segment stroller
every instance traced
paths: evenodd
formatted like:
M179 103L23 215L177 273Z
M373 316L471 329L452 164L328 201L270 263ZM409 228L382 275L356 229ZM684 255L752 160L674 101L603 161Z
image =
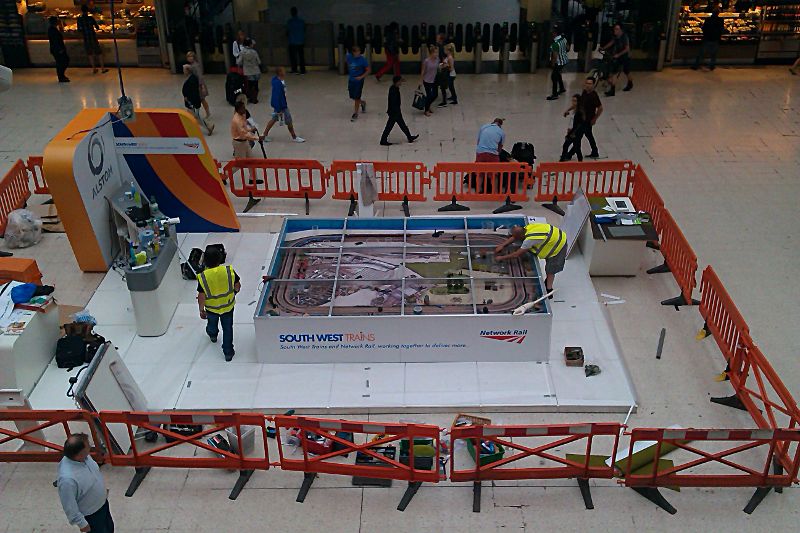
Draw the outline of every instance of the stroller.
M204 126L208 136L212 134L215 126L213 122L210 118L203 119L200 114L199 110L202 104L202 100L200 92L200 85L197 76L191 73L184 83L182 91L185 107L193 113L198 122Z
M598 92L602 92L610 88L609 79L615 72L615 61L611 53L606 50L601 50L600 52L602 56L600 59L595 59L593 67L588 74L588 77L594 78L595 88Z

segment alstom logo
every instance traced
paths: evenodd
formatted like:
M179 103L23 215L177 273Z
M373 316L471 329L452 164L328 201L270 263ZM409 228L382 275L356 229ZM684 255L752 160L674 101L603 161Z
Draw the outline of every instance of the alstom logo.
M512 343L521 344L525 339L527 334L527 330L502 330L498 331L488 330L482 330L480 333L480 337L493 340Z

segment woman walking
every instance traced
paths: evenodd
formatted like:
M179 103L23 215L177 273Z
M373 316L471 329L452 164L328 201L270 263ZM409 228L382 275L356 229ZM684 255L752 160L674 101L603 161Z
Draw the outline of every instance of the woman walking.
M438 89L436 82L440 61L437 47L432 45L428 49L428 57L423 61L421 71L421 78L426 94L426 99L425 116L430 116L433 112L431 108L432 103L436 100Z
M450 94L449 103L456 105L458 104L458 100L454 85L456 77L455 62L454 56L455 52L455 46L452 42L445 46L446 59L445 60L448 72L447 78L447 82Z
M208 103L207 104L208 90L203 75L202 65L197 60L195 52L191 51L186 53L187 64L184 67L184 73L187 74L191 73L195 75L199 84L199 88L200 102L205 112L206 119L211 116Z

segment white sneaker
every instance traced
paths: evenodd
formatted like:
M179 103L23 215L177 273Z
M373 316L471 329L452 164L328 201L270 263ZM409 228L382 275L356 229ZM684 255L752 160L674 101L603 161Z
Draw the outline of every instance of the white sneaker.
M303 143L306 142L304 138L298 136L293 139L293 142L299 143Z

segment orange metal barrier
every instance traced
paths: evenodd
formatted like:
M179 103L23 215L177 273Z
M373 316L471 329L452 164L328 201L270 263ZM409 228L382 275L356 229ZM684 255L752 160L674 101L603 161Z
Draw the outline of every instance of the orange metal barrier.
M326 193L327 170L318 161L310 160L266 159L240 159L229 161L224 167L224 177L229 183L231 192L237 196L255 198L304 198L306 202L306 214L309 214L309 199L319 199L324 197Z
M468 468L457 468L455 455L450 459L450 481L473 481L473 512L480 512L480 500L481 480L550 479L577 478L587 510L593 508L588 479L595 478L611 479L615 475L614 465L592 463L594 437L608 437L603 453L610 457L616 457L619 438L623 426L618 423L586 423L580 424L530 425L478 425L451 428L451 441L453 450L457 450L457 440L464 440L471 446L473 459ZM555 455L554 452L565 453L565 447L578 443L573 457ZM482 447L482 443L491 443L495 450L493 454L478 454ZM530 438L545 442L534 447L521 444L522 438ZM530 458L536 466L523 466L518 462ZM509 450L516 451L513 455L503 456Z
M0 181L0 234L4 234L8 220L8 215L13 211L24 207L31 195L27 170L25 165L22 160L18 160Z
M671 305L677 307L683 305L698 305L698 301L693 299L693 291L696 285L697 257L680 229L668 210L664 209L661 217L662 225L660 249L665 261L662 265L649 269L647 274L672 272L681 292L679 296L662 301L662 305Z
M59 462L63 456L63 444L68 437L75 433L84 433L89 436L92 449L92 455L99 464L104 462L102 447L95 428L95 420L91 413L84 410L8 410L0 409L0 423L7 422L13 423L17 429L13 430L0 425L0 462ZM82 424L80 430L75 431L71 424ZM45 436L45 431L51 434L49 438ZM51 435L58 432L58 436Z
M494 210L495 214L522 208L512 202L525 202L529 200L527 190L533 186L532 168L524 163L511 162L505 163L441 162L435 165L431 173L431 179L435 181L435 194L433 199L437 201L451 201L450 205L442 207L438 211L468 211L468 207L460 205L456 202L465 201L495 202L504 201L504 205Z
M267 435L264 416L256 414L187 412L173 413L159 412L153 413L104 411L99 414L106 442L111 442L109 424L122 424L126 427L131 443L131 452L109 450L109 460L113 466L135 466L136 472L125 495L132 496L152 467L185 468L217 468L241 471L229 498L235 500L255 470L266 470L270 467L267 443ZM205 442L206 438L227 429L234 430L238 443L242 443L243 426L254 426L256 434L253 455L246 455L242 444L238 450L227 451L214 447ZM141 431L154 433L165 437L166 442L162 444L156 443L146 449L141 449L142 443L135 438L137 428ZM202 426L202 431L186 436L167 429L172 424ZM211 454L204 457L194 454L202 449ZM175 455L176 449L185 455ZM169 449L169 455L161 454Z
M800 429L769 429L651 429L639 428L632 430L624 483L671 513L677 512L658 492L658 487L759 487L744 509L747 514L751 513L772 488L789 486L796 480L800 463ZM647 471L637 470L632 461L636 443L644 443L655 451L652 466ZM785 472L782 464L776 460L776 451L778 447L795 449ZM671 457L677 464L669 467L659 467L659 460L669 451L678 455L678 459ZM685 459L682 452L689 452L689 458ZM766 454L754 457L758 452ZM770 473L771 465L775 470Z
M43 156L29 156L27 162L27 168L31 175L33 180L34 186L33 192L36 194L49 194L49 189L44 177L43 170Z
M535 201L540 202L562 200L571 200L575 192L580 188L587 197L602 196L631 196L635 181L634 164L630 161L599 161L597 162L558 162L540 163L536 169L536 175L538 179L538 188Z
M742 350L747 346L752 344L748 327L738 309L712 267L708 266L702 273L700 289L701 299L698 310L705 321L704 329L713 336L725 358L729 363L733 360L737 361L736 367L741 369Z
M635 208L640 211L644 211L650 214L653 226L660 235L663 228L663 212L666 210L664 202L647 175L640 165L636 165L634 172L635 179L631 196L631 200Z
M408 201L426 201L426 192L430 184L430 180L426 166L419 162L352 161L333 161L328 172L329 179L332 184L333 190L331 198L338 200L350 200L352 206L358 197L358 192L355 188L356 163L372 163L375 173L375 178L378 185L378 201L398 201L403 202L403 208L407 217L409 214Z
M281 470L304 471L304 480L297 498L298 503L304 501L317 473L408 481L408 487L397 509L403 511L423 482L437 483L442 477L439 472L440 456L439 428L432 425L349 421L309 418L297 416L275 416ZM416 455L416 446L408 443L423 443L435 449L429 456ZM302 451L302 458L296 459L291 458L292 450L286 451L291 439L297 444L297 451ZM369 442L355 443L355 434L377 435ZM383 449L390 446L401 456L397 459L383 454L378 448ZM373 464L358 464L358 456L368 459ZM352 441L345 438L343 434L349 434L353 437ZM399 445L399 450L393 445L396 441ZM407 455L403 455L404 448Z

